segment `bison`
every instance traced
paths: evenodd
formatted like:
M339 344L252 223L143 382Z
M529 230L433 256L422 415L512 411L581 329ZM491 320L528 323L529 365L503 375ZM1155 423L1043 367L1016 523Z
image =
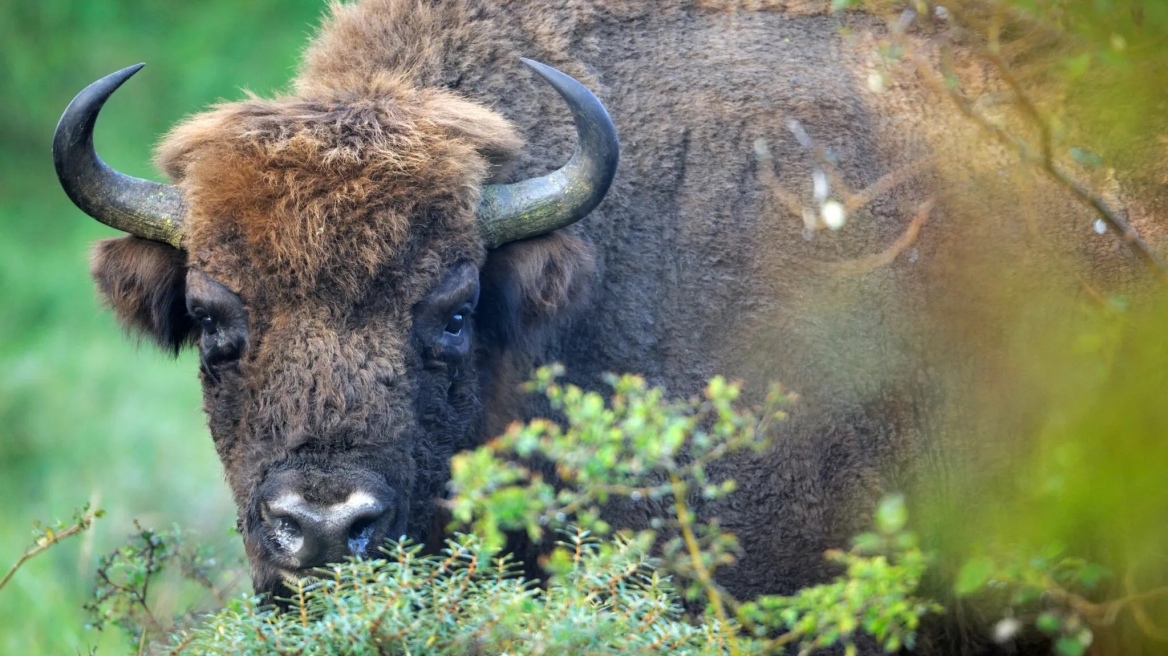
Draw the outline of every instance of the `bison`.
M209 428L231 488L257 592L272 592L283 580L351 554L372 555L387 537L433 538L452 454L544 409L518 387L540 363L562 361L572 382L595 389L606 371L635 371L679 395L693 394L715 372L743 378L756 390L775 378L801 394L802 402L769 451L726 463L742 491L697 509L740 537L744 557L720 578L738 596L790 591L829 574L820 554L861 527L880 492L937 483L960 490L966 465L1003 454L982 438L1028 421L1026 411L970 412L969 398L983 404L1015 392L1007 327L1054 258L1032 257L1034 239L1115 281L1137 277L1140 263L1087 230L1092 216L1041 180L1011 181L1007 155L966 150L974 131L911 79L881 93L866 82L875 35L888 34L883 21L863 13L830 14L820 2L424 0L364 0L332 6L285 94L221 103L184 121L161 140L156 158L170 185L130 178L107 167L93 151L92 130L102 103L139 68L117 71L84 90L64 113L53 147L62 186L82 211L132 235L103 241L94 250L91 275L122 324L167 349L197 348ZM798 206L842 193L841 186L862 189L820 216ZM639 524L647 510L632 503L614 510L616 523ZM617 128L624 150L617 170Z

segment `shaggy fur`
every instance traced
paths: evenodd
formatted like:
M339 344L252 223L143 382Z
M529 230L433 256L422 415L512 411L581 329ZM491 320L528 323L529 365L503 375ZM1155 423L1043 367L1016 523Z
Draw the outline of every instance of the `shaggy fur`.
M237 502L260 591L276 584L266 563L256 496L266 476L300 471L309 494L322 503L340 497L350 482L374 471L408 501L409 533L422 538L433 522L430 499L442 493L450 453L540 409L515 391L535 363L562 360L573 382L596 389L603 371L636 371L678 395L692 394L715 372L745 378L753 391L778 378L804 398L771 452L726 464L743 492L700 510L740 536L745 557L719 576L739 596L790 591L831 575L820 554L865 525L874 499L884 490L913 488L921 471L959 486L952 462L977 463L1008 457L1011 447L979 437L1011 434L1026 413L978 414L1022 389L1005 336L1032 290L1063 273L1057 262L1076 261L1111 282L1133 276L1135 261L1088 237L1089 216L1039 180L1005 173L1017 164L998 154L971 156L976 130L905 79L881 96L865 87L882 22L863 14L824 15L825 2L364 0L333 5L286 96L221 104L175 128L159 145L158 163L185 193L190 209L187 255L133 238L100 245L93 273L123 322L173 348L183 343L191 324L181 315L184 267L229 289L240 306L220 329L247 335L240 359L205 363L203 379L211 430ZM622 135L623 158L616 182L601 208L571 229L483 252L472 216L483 183L541 174L568 158L574 138L570 117L554 92L519 65L518 56L540 59L582 80L605 101ZM792 120L830 153L842 181L856 191L930 154L937 164L856 210L839 233L809 232L782 194L807 198L817 155L792 134ZM447 349L438 317L458 309L434 295L468 266L478 269L479 298L467 352ZM895 243L926 198L937 204L911 255L857 275L840 272ZM620 510L615 523L638 524L648 510L632 504ZM1048 255L1032 257L1039 234Z
M100 291L127 331L151 338L161 347L177 354L192 338L193 324L184 305L187 253L161 243L134 237L104 240L93 249L90 271Z

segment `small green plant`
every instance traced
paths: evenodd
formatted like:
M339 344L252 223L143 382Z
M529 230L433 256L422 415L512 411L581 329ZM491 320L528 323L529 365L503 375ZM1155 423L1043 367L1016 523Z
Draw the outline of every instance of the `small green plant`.
M4 588L22 566L31 559L43 553L63 541L89 529L94 521L104 515L104 511L95 509L91 510L88 503L81 508L75 511L72 520L67 523L59 521L50 526L43 525L38 522L34 524L33 533L33 544L21 555L0 580L0 589Z
M698 523L685 501L695 490L708 500L734 492L733 480L713 481L707 475L707 464L734 451L765 448L768 423L785 418L782 408L791 398L775 385L757 415L734 408L742 388L717 376L707 385L702 398L667 402L663 390L651 388L639 376L610 377L613 394L608 405L600 394L557 384L558 368L541 368L529 389L546 394L554 409L565 414L565 426L544 419L512 427L502 436L474 452L455 456L453 515L498 544L502 539L501 529L525 529L530 536L539 539L546 527L558 527L571 520L602 534L609 530L598 510L613 497L654 503L659 512L652 528L667 535L656 567L680 581L689 600L704 594L713 625L727 629L721 637L731 654L746 650L737 637L743 623L753 628L758 639L779 631L781 637L748 647L768 649L795 642L805 650L842 643L851 652L857 631L871 634L889 651L912 646L920 616L940 607L913 596L927 561L912 534L905 531L907 515L902 496L886 498L877 512L877 532L861 535L850 552L829 551L828 558L846 567L846 575L831 583L806 589L792 597L768 596L742 606L717 585L713 575L717 567L733 562L738 543L715 524ZM566 555L558 549L549 559L553 566ZM543 471L554 470L557 481L549 481ZM532 460L552 467L522 464Z
M641 376L608 376L613 393L607 403L602 395L555 382L563 369L557 366L538 369L528 391L543 393L565 420L565 426L547 419L514 425L503 435L475 451L456 456L452 463L453 516L497 546L503 543L503 530L523 529L537 541L548 527L560 529L571 523L602 535L611 531L601 516L601 507L615 497L648 504L657 512L651 527L670 531L657 567L685 581L685 596L691 600L704 593L719 636L733 654L739 651L736 626L727 610L727 596L712 578L717 566L733 563L737 541L713 524L699 524L685 501L692 490L710 500L733 492L733 480L714 481L706 474L709 463L735 451L766 448L765 434L771 421L784 419L781 407L790 398L776 385L770 390L760 416L734 408L742 388L719 377L712 378L701 397L682 401L666 400L664 389L650 388ZM569 558L561 546L549 557L552 571Z
M928 559L918 546L915 534L906 531L907 513L902 495L890 495L880 502L876 515L876 531L855 536L851 551L830 550L826 558L845 567L847 573L830 583L804 589L792 596L765 596L741 606L740 615L766 631L785 631L773 644L797 643L801 654L842 643L848 656L856 653L855 638L860 631L874 637L887 653L914 647L916 630L923 615L943 610L937 603L913 595L928 565Z
M84 606L92 618L91 627L100 631L110 624L127 633L142 654L148 645L194 622L209 610L226 605L225 590L234 586L240 577L226 570L208 546L200 544L186 531L176 527L166 531L155 531L135 523L136 531L122 547L98 560L94 598ZM178 611L180 600L189 604L185 610ZM178 599L184 592L186 599Z

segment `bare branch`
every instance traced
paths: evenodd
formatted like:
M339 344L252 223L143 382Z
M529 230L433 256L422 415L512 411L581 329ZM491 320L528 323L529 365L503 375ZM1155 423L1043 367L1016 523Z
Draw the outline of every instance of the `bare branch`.
M774 170L773 156L765 139L759 138L753 143L753 150L758 166L758 173L760 181L776 201L782 205L792 214L796 216L802 216L806 213L803 204L793 195L784 190ZM815 226L805 226L811 229Z
M958 89L949 85L935 73L923 56L918 53L913 57L918 73L923 81L935 91L950 98L960 112L1001 143L1014 151L1024 162L1041 170L1085 205L1091 207L1110 228L1120 235L1122 240L1161 283L1168 282L1168 271L1134 229L1101 199L1063 170L1050 158L1049 125L1043 129L1043 154L1034 155L1028 143L1015 137L1003 127L989 120L974 109L971 101ZM1013 88L1024 108L1032 119L1046 124L1026 97L1019 85Z
M845 208L849 214L862 208L877 198L923 173L936 162L936 156L929 155L885 175L869 186L845 200Z
M814 153L821 161L823 174L829 177L843 199L845 212L849 215L863 208L877 198L928 170L936 161L935 156L927 156L884 175L872 184L856 193L850 192L839 175L828 161L824 152L801 128L797 122L791 121L791 128L798 141ZM775 172L773 157L765 139L760 138L754 141L753 150L759 169L759 180L775 200L793 215L802 217L806 228L811 231L821 227L817 213L783 188Z
M1157 641L1168 642L1168 630L1157 626L1148 615L1143 602L1159 598L1168 597L1168 586L1141 593L1136 592L1134 570L1129 570L1125 576L1124 584L1129 596L1114 602L1118 611L1120 605L1125 604L1129 606L1137 626L1149 637Z
M833 263L829 265L836 274L854 276L864 275L878 268L891 264L897 256L914 243L922 227L928 220L935 203L934 199L930 199L921 204L916 214L902 235L888 248L880 253L852 260Z

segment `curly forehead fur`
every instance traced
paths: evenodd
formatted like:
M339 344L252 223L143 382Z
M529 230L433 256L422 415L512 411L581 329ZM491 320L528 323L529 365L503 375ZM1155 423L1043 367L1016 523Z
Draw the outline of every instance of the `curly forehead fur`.
M356 302L372 280L400 271L435 271L459 258L481 261L483 254L472 225L480 187L522 144L511 125L497 113L441 89L415 89L404 79L371 74L355 92L316 88L309 94L266 100L256 98L220 105L189 120L170 132L159 148L158 162L184 191L191 207L186 245L195 264L256 301L273 293L302 297L323 292L337 300Z

